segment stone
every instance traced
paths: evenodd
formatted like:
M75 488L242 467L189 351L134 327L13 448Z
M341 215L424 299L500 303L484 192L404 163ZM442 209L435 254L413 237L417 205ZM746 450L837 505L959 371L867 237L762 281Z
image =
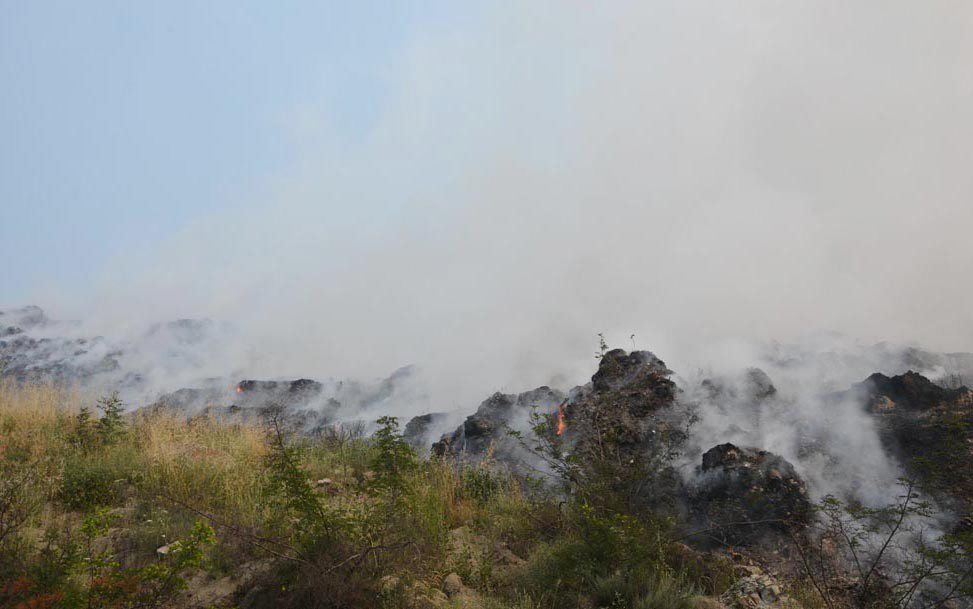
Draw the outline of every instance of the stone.
M468 589L464 584L460 576L455 573L450 573L444 580L442 586L442 591L450 598L460 595L466 592Z

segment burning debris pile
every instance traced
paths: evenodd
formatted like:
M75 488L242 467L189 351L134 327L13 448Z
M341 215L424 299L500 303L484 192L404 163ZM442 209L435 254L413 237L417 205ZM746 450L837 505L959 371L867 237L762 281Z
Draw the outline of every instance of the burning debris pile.
M524 459L520 441L510 437L510 431L529 431L532 415L551 416L551 432L576 445L576 450L584 450L585 445L592 440L591 433L596 427L600 432L611 433L613 443L634 452L659 430L652 426L662 420L652 416L658 411L672 406L677 392L675 384L668 378L671 373L659 359L648 351L637 351L629 354L620 349L606 352L590 384L571 389L567 395L545 386L516 395L498 393L485 400L462 425L433 444L434 454L481 458L489 452L494 455L518 455Z
M963 575L970 562L958 542L973 533L973 393L960 383L968 358L961 354L939 355L907 349L890 358L881 373L864 373L834 390L833 366L847 376L872 362L870 354L825 353L818 368L808 365L801 352L782 347L753 362L761 366L701 373L687 380L649 351L603 350L589 382L570 388L543 386L519 393L493 393L470 412L447 411L426 394L414 368L408 366L370 383L314 377L268 379L252 368L242 371L222 361L223 326L206 321L181 320L157 325L127 341L81 336L74 326L51 321L40 309L30 307L0 314L0 376L28 382L36 380L134 392L147 409L191 421L197 417L256 424L273 417L285 433L277 436L285 453L284 436L344 438L327 432L340 424L368 434L379 417L419 412L398 436L398 422L384 417L373 446L367 440L359 446L379 450L390 473L417 463L407 444L435 461L417 470L459 473L447 500L487 506L492 496L509 490L530 502L547 500L551 514L535 514L574 536L567 548L590 553L592 564L606 566L601 576L628 572L633 561L685 561L681 567L728 563L737 580L708 597L717 609L798 606L784 584L802 576L797 554L815 564L826 565L836 598L874 598L903 580L918 551L938 542L940 572ZM900 534L895 538L895 556L877 557L878 580L852 577L841 537L824 535L836 524L862 527L851 553L877 548L873 524L890 513L881 506L896 505L896 478L909 475L920 509L910 512L904 531L936 531L920 543ZM287 469L303 501L338 496L350 501L352 489L367 490L368 501L406 495L369 488L375 463L361 462L347 470L356 474L334 483L344 470L322 469L303 486L304 469ZM513 554L517 539L501 553L512 576L532 565L529 551ZM916 598L937 598L934 583L923 585ZM380 484L405 484L405 477L389 477ZM475 597L473 587L450 587ZM497 564L498 551L483 555ZM925 373L901 368L911 363ZM213 448L196 454L220 454ZM803 556L814 546L817 556Z
M868 412L876 419L882 440L888 451L904 464L909 474L924 481L926 487L938 491L940 500L945 501L968 520L973 514L973 390L963 386L946 388L935 384L920 374L910 371L904 374L890 377L878 372L847 392L863 404Z
M606 351L591 381L564 394L545 386L517 395L494 394L459 426L431 445L433 454L470 460L491 459L518 471L544 470L544 464L526 446L554 442L576 463L611 463L604 471L595 466L574 475L598 476L607 496L626 484L652 491L630 500L655 507L667 502L702 534L693 540L704 547L723 544L768 549L780 548L795 535L801 535L813 519L814 488L818 498L836 488L845 501L867 500L871 495L859 495L857 479L845 486L820 487L822 477L841 475L854 460L866 461L863 455L834 453L845 447L832 436L835 432L800 409L814 407L826 421L843 409L854 409L853 417L872 417L876 421L879 445L887 469L904 474L931 459L950 482L937 486L958 516L945 515L960 527L969 508L973 437L972 393L964 387L947 389L912 371L892 378L877 374L846 392L798 399L779 389L765 371L751 367L735 375L712 375L690 390L680 388L663 362L650 352ZM735 443L737 438L775 438L775 430L783 424L795 438L789 459L762 446ZM410 436L419 437L412 430L428 431L433 414L409 422ZM699 398L713 405L719 417L699 411ZM700 425L699 416L709 417L708 425ZM867 444L852 447L871 450Z
M86 334L82 323L51 320L38 306L29 306L0 312L0 377L32 382L52 382L103 391L118 391L141 400L160 391L169 391L187 382L198 383L216 377L215 371L232 366L229 347L233 340L233 331L229 326L204 319L182 319L152 325L144 331L124 339Z
M517 472L548 470L535 451L537 444L554 443L563 456L589 465L583 474L600 480L606 491L631 483L641 490L628 500L645 505L672 504L683 516L727 542L742 545L789 532L807 523L810 501L829 493L843 494L843 500L872 500L897 473L921 478L956 524L973 515L973 392L959 383L973 368L973 356L877 345L868 350L824 350L815 359L805 350L777 345L758 362L763 366L688 381L675 375L660 358L647 351L606 350L589 383L566 390L544 386L521 393L496 393L482 402L471 415L435 408L409 366L373 382L310 379L264 380L238 372L207 373L221 368L221 343L232 333L220 324L204 320L182 320L154 326L132 341L80 336L75 325L52 321L37 306L0 312L0 376L23 381L39 380L137 392L152 409L193 417L202 415L256 422L269 412L278 412L293 431L313 434L333 424L370 423L382 415L402 413L403 404L422 414L407 421L404 437L422 453L474 462L488 459ZM882 361L884 369L844 391L832 391L831 370L856 371ZM817 362L814 390L808 390L807 373L795 384L790 376L809 367L809 361ZM871 461L850 455L858 447L869 450ZM862 491L870 475L871 494ZM866 443L874 435L876 450Z
M341 405L331 397L325 405L330 408L322 409L313 408L325 389L321 383L308 379L300 379L293 381L274 381L242 380L230 391L221 383L215 383L203 388L184 388L164 395L148 407L151 411L162 411L177 415L206 416L255 423L275 411L286 412L288 426L298 430L312 429L327 423Z
M273 413L288 430L306 434L315 434L330 426L349 426L356 429L365 428L372 422L368 417L369 412L385 412L396 400L415 400L413 369L405 366L388 377L372 383L338 380L322 382L304 378L293 380L243 380L228 388L225 383L210 383L199 388L185 388L163 395L147 407L151 410L192 417L207 416L242 422L258 423Z
M111 375L117 376L120 369L118 358L120 352L101 337L82 337L64 336L70 333L70 328L49 319L42 309L34 305L0 312L0 375L22 381L52 381L64 383L83 382L94 377Z
M778 535L802 531L811 518L811 504L805 484L792 465L780 456L753 447L738 447L728 442L714 447L703 455L697 484L691 492L690 504L706 535L702 539L715 541L720 544L745 545L754 541L762 541Z
M488 456L510 464L529 457L519 441L510 435L510 431L524 429L528 426L531 414L537 412L555 412L564 398L561 393L545 386L519 394L508 394L496 393L480 404L475 413L471 415L454 431L445 435L431 446L435 455L477 459Z
M250 377L241 362L251 359L231 326L205 319L182 319L155 324L127 339L85 335L83 324L51 320L40 307L32 306L0 312L0 377L22 382L48 382L85 389L97 395L118 391L125 402L188 417L205 415L256 422L271 408L282 411L289 427L304 432L313 432L333 423L373 420L405 402L419 408L427 400L411 366L402 367L385 378L368 381L337 379L258 380Z

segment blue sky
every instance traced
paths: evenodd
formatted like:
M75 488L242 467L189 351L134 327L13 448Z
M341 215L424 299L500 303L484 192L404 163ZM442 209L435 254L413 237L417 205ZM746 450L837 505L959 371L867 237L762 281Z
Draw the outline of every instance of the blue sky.
M417 30L449 17L431 3L424 3L421 15L406 3L370 2L5 2L0 3L0 211L0 259L5 260L0 303L16 305L38 288L77 289L119 255L153 247L196 217L243 198L260 181L293 164L303 145L289 123L297 110L310 107L329 116L330 136L353 142L363 137L382 108L399 54Z

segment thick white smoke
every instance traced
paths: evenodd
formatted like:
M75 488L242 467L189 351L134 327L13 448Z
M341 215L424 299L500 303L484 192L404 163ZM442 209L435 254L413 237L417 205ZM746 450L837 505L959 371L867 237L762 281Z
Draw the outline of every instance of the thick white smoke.
M474 404L493 390L520 390L551 381L553 373L573 384L589 374L598 331L615 344L652 349L677 371L710 364L709 345L734 337L788 340L812 330L832 329L871 339L916 340L939 350L961 350L973 346L969 283L962 279L971 264L973 121L973 5L957 2L672 2L495 4L467 19L429 25L416 36L394 70L394 93L367 139L352 143L333 135L327 108L308 103L294 110L293 128L300 163L255 185L252 200L196 222L160 251L133 252L111 267L90 299L66 299L55 316L93 319L103 332L142 328L153 320L203 316L232 323L246 340L229 367L262 375L377 377L410 362L423 367L439 408Z

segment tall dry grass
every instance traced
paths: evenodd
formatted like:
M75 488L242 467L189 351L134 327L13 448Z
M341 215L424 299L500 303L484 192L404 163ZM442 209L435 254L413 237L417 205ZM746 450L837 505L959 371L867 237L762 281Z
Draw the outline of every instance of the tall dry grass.
M60 450L66 441L66 436L84 398L79 390L62 388L49 384L23 384L10 380L2 380L0 384L0 457L6 451L17 449L24 458L36 459Z
M607 542L584 533L595 524L612 537L611 522L589 519L579 523L567 518L559 501L526 491L522 481L492 464L471 465L439 460L419 460L404 476L394 494L376 488L376 442L356 434L295 438L289 444L300 463L296 472L338 518L328 522L327 535L318 540L293 536L296 515L273 482L273 435L261 426L203 417L193 419L147 410L127 413L123 433L97 438L97 396L49 385L0 383L0 473L35 471L24 505L34 510L14 544L0 545L0 556L18 556L23 564L0 566L0 580L26 576L37 582L45 581L45 546L50 538L78 537L83 515L107 509L113 513L111 543L126 566L158 562L157 548L186 536L196 520L205 519L216 527L218 543L211 553L216 574L232 573L245 563L270 557L253 539L275 538L307 554L300 565L279 560L276 572L299 605L303 595L322 591L374 598L387 574L432 590L452 570L483 592L470 598L469 607L572 609L583 605L549 591L561 589L563 577L575 578L572 589L586 599L588 583L598 583L601 596L642 598L651 609L686 609L685 585L662 579L649 592L634 588L607 563L578 564L577 556L612 557L615 548L593 547ZM507 547L528 560L523 565L498 564L497 547ZM95 418L84 426L79 418L83 406L91 410Z
M34 463L51 463L61 472L104 465L129 473L137 486L128 496L147 500L157 494L209 511L233 513L236 517L256 523L259 519L259 494L263 482L261 461L266 451L263 431L259 426L234 424L205 418L191 420L169 414L136 412L125 417L125 432L116 442L81 449L76 442L79 432L78 413L86 406L97 416L96 397L78 390L42 384L24 384L5 380L0 386L0 459L6 451L15 451L18 459Z

